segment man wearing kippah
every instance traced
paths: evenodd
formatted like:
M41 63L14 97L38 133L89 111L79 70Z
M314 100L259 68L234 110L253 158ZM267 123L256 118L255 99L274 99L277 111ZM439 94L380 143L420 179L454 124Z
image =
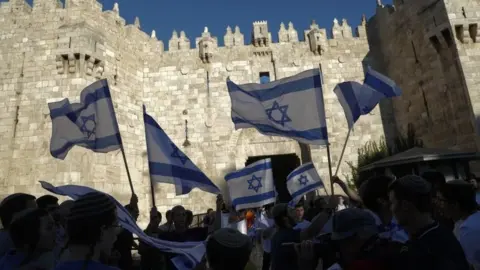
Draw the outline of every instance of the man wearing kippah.
M209 238L206 243L207 260L211 270L250 270L248 266L253 245L250 238L237 230L229 228L222 228L212 234Z
M393 182L389 188L389 197L391 205L391 210L401 226L409 233L410 239L407 246L408 250L402 254L404 258L401 262L405 264L403 269L421 270L439 270L443 269L468 270L470 269L461 246L451 231L445 228L432 218L432 188L430 183L418 176L412 175L408 175Z

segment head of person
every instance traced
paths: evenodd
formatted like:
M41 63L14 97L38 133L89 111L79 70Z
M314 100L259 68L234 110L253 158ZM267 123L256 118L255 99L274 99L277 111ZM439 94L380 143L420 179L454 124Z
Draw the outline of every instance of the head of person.
M53 219L46 210L37 208L30 208L17 213L10 224L10 228L9 233L16 249L21 251L27 254L27 259L22 264L28 263L28 258L32 256L35 253L41 253L51 251L55 246L56 233L55 226Z
M284 203L279 203L274 206L272 210L272 216L277 227L283 229L289 229L293 228L296 224L297 223L295 219L295 210L289 207L288 204Z
M186 223L187 227L191 226L193 222L193 212L189 210L187 210L185 211L185 215Z
M137 221L140 214L139 211L138 207L134 206L129 204L130 205L126 205L125 208L130 214L135 221Z
M184 207L179 205L172 208L172 220L175 227L175 229L185 229L187 226L187 222L186 211Z
M392 214L390 210L390 206L388 194L389 192L389 186L393 181L393 179L387 176L375 176L364 181L360 187L359 194L363 202L364 206L368 209L372 211L381 217L382 221L386 222L390 222L392 218Z
M207 211L207 215L212 216L210 215L214 215L214 210L211 208L210 207Z
M173 221L173 214L172 210L168 210L166 213L166 217L167 223L172 223Z
M74 201L72 200L67 200L63 202L62 202L57 209L54 214L54 218L55 220L63 225L67 225L65 223L67 218L74 203Z
M445 213L448 217L456 221L460 220L465 218L471 214L477 211L478 207L476 200L476 191L474 187L469 183L462 180L455 180L447 183L443 187L439 192L438 196L439 200L443 201L443 205Z
M38 208L46 210L51 213L55 211L59 206L58 202L58 198L54 196L50 195L46 195L39 197L36 201Z
M428 171L423 173L422 173L421 177L425 180L430 183L432 190L433 195L436 195L436 192L442 188L446 183L446 181L445 176L441 173L437 171Z
M299 203L295 206L295 220L298 224L298 222L302 222L304 218L305 211L303 201Z
M212 270L222 270L226 269L233 270L244 270L250 258L250 254L252 250L252 243L249 237L241 233L237 230L229 228L222 228L222 229L215 231L208 239L206 243L206 254L208 263Z
M156 215L151 214L150 217L150 223L152 224L156 224L158 226L162 221L162 215L161 213L157 211L156 214Z
M118 234L122 230L118 222L116 206L112 198L103 193L97 192L94 192L83 195L74 202L67 220L67 232L69 240L68 247L73 247L88 248L88 254L86 255L85 262L94 259L98 259L101 255L109 256Z
M431 216L432 205L431 194L431 184L421 177L413 175L407 175L391 183L389 187L389 198L391 205L391 210L400 225L405 227L408 231L408 227L412 225L420 216L424 216L426 215Z
M265 205L264 208L265 214L267 218L273 218L272 214L272 210L274 206L274 204L267 204L269 205Z
M366 211L358 208L348 208L337 212L334 216L332 235L332 239L337 247L341 257L341 262L349 264L348 263L357 258L358 254L361 253L367 241L378 235L378 228L372 215Z
M473 185L475 189L480 189L480 185L479 183L480 179L478 178L477 178L475 174L471 173L470 175L469 173L468 179L467 179L469 183Z
M8 230L11 222L15 214L24 210L32 208L36 208L36 204L35 197L31 195L22 193L17 193L6 197L0 204L0 219L4 228L4 229Z

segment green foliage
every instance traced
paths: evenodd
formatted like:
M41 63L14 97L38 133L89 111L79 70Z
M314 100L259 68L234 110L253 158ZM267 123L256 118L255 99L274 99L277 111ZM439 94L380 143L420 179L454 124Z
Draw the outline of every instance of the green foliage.
M390 149L387 145L385 138L382 137L378 142L374 141L367 142L364 146L358 149L358 157L357 164L350 162L347 163L351 170L351 177L344 175L350 188L356 189L359 178L359 168L366 166L370 164L388 157L405 151L415 147L423 147L423 142L417 138L413 125L409 124L406 135L400 135L394 139L393 145Z

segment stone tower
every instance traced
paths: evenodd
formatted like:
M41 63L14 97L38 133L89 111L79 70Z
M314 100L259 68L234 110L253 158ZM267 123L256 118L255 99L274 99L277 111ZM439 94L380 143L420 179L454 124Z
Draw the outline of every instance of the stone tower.
M479 29L478 29L480 5L478 1L459 0L451 1L414 1L394 0L394 5L382 5L381 1L378 2L376 14L368 23L368 35L371 48L371 62L381 71L396 81L404 91L402 97L394 100L392 110L396 125L393 129L405 132L407 125L412 124L427 147L438 148L455 148L476 151L480 149L478 140L480 105L480 80L477 64L480 59L476 56L480 51Z
M297 29L291 24L286 25L282 42L274 44L266 21L253 23L252 44L245 45L244 35L238 27L226 29L225 47L219 47L217 40L207 29L196 40L192 49L187 33L174 31L166 49L155 33L147 34L141 30L140 20L128 25L120 15L121 6L117 4L111 10L103 12L101 4L93 0L67 0L64 7L55 0L34 0L33 8L21 0L0 3L0 89L2 94L0 116L0 160L3 165L0 175L0 197L15 192L25 192L37 195L44 193L37 181L46 180L58 185L70 183L87 185L109 193L125 202L130 198L130 192L122 157L120 153L97 154L79 147L73 148L64 161L53 159L49 152L51 125L47 103L68 97L73 102L78 102L80 91L89 84L101 78L108 79L130 170L143 214L148 212L150 191L142 115L142 103L174 141L219 187L225 191L224 174L243 167L248 159L262 156L291 154L295 160L309 161L310 156L327 184L328 176L326 150L322 147L306 148L287 138L262 136L253 129L235 131L230 117L230 101L225 84L227 77L238 83L258 83L261 77L269 77L273 80L293 75L308 69L322 68L324 96L333 162L335 167L347 133L347 125L343 111L333 92L334 85L345 80L363 80L369 47L364 23L357 28L359 36L353 36L351 28L346 22L334 24L336 33L332 39L327 39L326 30L315 24L303 33L303 41L299 41ZM198 191L182 196L175 196L173 185L156 184L157 207L162 212L175 205L182 204L196 213L203 212L214 205L215 196ZM345 161L356 161L357 148L383 135L383 126L378 109L359 121L350 139L345 156ZM344 162L339 175L351 172Z

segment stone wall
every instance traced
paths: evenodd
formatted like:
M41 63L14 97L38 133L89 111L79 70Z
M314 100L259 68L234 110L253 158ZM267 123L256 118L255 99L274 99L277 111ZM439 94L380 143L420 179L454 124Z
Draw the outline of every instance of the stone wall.
M366 34L366 18L357 29L358 36L353 36L352 29L345 20L340 23L335 19L332 30L333 38L327 38L327 31L314 23L302 33L306 41L299 41L299 35L292 23L280 26L279 43L273 43L267 22L254 22L253 27L252 45L245 45L244 36L238 28L228 28L224 37L224 47L219 47L217 38L211 36L207 29L196 41L193 49L186 34L174 32L167 52L163 42L156 39L155 33L148 35L140 30L140 20L129 26L119 15L120 7L116 4L111 11L103 12L100 4L94 0L67 0L65 9L55 0L35 0L32 8L21 0L12 0L0 5L0 92L2 96L0 112L0 156L3 166L0 172L0 196L15 192L26 192L38 195L45 193L36 181L48 180L58 185L70 183L88 185L111 194L127 203L130 193L121 153L96 154L79 147L74 147L64 161L53 159L49 152L51 125L47 103L68 97L74 102L78 101L80 91L89 84L100 78L108 78L131 174L143 210L151 206L142 114L142 104L166 131L175 143L216 183L225 191L223 176L230 171L242 168L249 156L296 153L300 158L303 154L298 143L285 138L264 136L251 129L234 131L230 116L230 102L225 83L228 76L237 83L258 82L260 72L268 72L272 80L293 75L307 69L322 68L325 104L332 154L333 165L336 166L347 132L347 126L343 111L333 92L334 85L345 80L362 80L369 50ZM176 204L182 204L199 214L214 205L215 196L194 190L190 195L176 196L172 185L156 184L156 200L161 213ZM384 134L380 110L376 109L358 122L348 144L344 161L355 161L357 148L372 139L377 139ZM328 185L328 169L325 147L311 147L311 157ZM347 165L343 162L339 175L350 173ZM189 144L185 144L187 132Z
M394 6L378 4L376 15L368 21L368 36L371 47L371 59L375 67L396 81L404 91L402 96L393 101L394 122L398 132L405 132L408 124L412 124L427 147L438 148L453 148L477 151L479 147L475 124L475 119L479 112L478 82L478 57L480 45L476 42L479 4L474 1L461 0L457 1L420 1L394 0Z

